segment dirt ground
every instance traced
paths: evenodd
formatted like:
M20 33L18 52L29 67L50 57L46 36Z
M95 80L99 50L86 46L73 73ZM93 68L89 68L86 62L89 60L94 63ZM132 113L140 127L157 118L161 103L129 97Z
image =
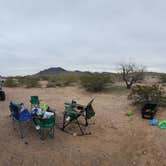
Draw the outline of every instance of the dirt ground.
M8 99L4 102L0 102L0 165L5 166L83 166L143 166L166 166L166 130L162 130L157 127L150 126L148 121L142 119L139 109L132 106L127 99L127 93L121 94L88 93L83 90L76 87L68 87L64 88L43 88L35 89L13 88L8 88L4 89ZM64 102L68 102L74 99L82 104L86 104L90 99L95 98L94 104L93 105L96 112L96 116L90 120L90 124L87 130L92 132L92 135L80 136L74 136L61 131L56 125L55 130L55 135L54 139L48 138L44 141L41 141L38 133L33 125L29 129L28 128L24 139L20 138L17 131L13 129L12 122L9 116L10 113L8 107L10 101L19 102L24 102L27 108L30 108L29 97L33 95L38 95L44 103L48 103L50 107L55 109L58 117L57 123L61 124L61 114L64 109ZM163 109L157 112L156 118L160 120L166 119L166 111ZM127 117L126 114L129 111L134 111L134 115L131 117ZM72 131L79 132L79 130L73 128Z

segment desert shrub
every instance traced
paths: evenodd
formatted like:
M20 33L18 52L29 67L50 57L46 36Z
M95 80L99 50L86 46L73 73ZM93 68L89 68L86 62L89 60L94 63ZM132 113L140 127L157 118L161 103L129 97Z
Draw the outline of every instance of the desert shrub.
M166 83L166 74L161 74L160 77L160 79L162 83Z
M78 74L70 73L65 74L66 73L62 74L58 74L54 76L49 76L41 78L48 81L47 87L52 87L61 86L59 87L69 86L73 84L78 82L79 80L79 76Z
M29 88L40 87L39 82L40 81L36 78L30 77L32 78L28 78L26 82L26 88Z
M154 103L159 105L163 105L165 100L165 94L163 88L158 85L146 86L142 86L138 85L134 87L133 87L131 92L129 96L129 100L130 98L133 102L133 104L138 104L142 105L146 103Z
M20 86L26 87L27 88L40 87L39 82L39 78L37 77L30 76L26 76L24 77L17 77L19 85Z
M73 74L60 74L62 75L58 75L56 78L57 83L58 83L62 86L68 86L74 83L78 82L79 79L77 75Z
M4 86L7 87L17 87L18 85L17 80L13 78L10 77L6 79L4 83Z
M47 88L56 87L56 83L54 82L48 82L47 87Z
M81 85L88 91L97 92L102 90L105 89L106 85L111 82L111 78L110 75L100 74L87 74L89 75L85 75L81 76L80 81L81 79Z
M56 76L47 75L49 76L38 76L38 78L42 81L48 81L48 82L53 80L55 77Z

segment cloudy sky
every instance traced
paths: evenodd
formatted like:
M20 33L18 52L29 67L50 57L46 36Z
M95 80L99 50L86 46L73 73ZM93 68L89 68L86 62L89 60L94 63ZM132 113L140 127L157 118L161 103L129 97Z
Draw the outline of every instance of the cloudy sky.
M166 0L78 0L0 0L0 75L22 75L34 73L44 68L60 66L70 70L112 71L117 69L118 64L132 62L146 66L149 70L166 72Z

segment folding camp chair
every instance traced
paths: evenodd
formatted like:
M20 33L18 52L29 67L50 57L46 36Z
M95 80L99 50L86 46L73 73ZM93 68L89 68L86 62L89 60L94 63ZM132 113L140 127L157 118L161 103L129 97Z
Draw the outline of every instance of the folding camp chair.
M157 111L157 109L158 105L155 103L145 103L147 104L143 104L145 105L143 106L141 111L142 115L142 118L147 119L151 119L151 121L154 117Z
M43 119L42 117L38 116L37 115L34 119L34 122L36 126L39 126L40 139L44 140L49 134L52 138L54 137L54 133L55 119L55 114L53 111L54 115L50 116L49 118Z
M31 104L31 109L34 107L40 107L40 101L38 96L31 96L30 102Z
M91 119L94 115L95 117L95 112L93 108L92 104L94 100L93 98L86 106L78 104L77 105L77 109L80 110L81 115L84 116L85 120L85 125L88 126L88 119Z
M25 123L30 122L32 119L33 118L30 112L26 109L25 109L22 111L21 111L23 104L16 104L12 102L10 102L9 107L11 114L11 115L13 122L13 126L16 123L18 131L19 131L21 138L25 137L24 136L23 130L22 128L22 124Z
M65 103L65 109L63 119L63 126L62 128L63 130L69 125L73 122L77 122L76 123L78 126L80 130L82 135L84 135L85 134L82 129L78 119L79 119L80 116L84 116L85 118L86 124L84 125L88 126L88 119L90 119L93 115L94 117L95 113L93 109L92 104L93 100L90 101L87 106L85 106L78 104L74 101L73 102L73 99L71 103Z

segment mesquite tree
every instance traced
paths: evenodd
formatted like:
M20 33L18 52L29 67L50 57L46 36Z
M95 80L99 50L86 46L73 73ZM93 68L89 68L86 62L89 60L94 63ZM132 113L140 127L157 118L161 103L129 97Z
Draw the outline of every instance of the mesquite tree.
M120 67L121 74L122 78L126 85L127 90L128 89L131 89L132 85L144 79L145 68L140 66L138 66L134 64L121 64Z

